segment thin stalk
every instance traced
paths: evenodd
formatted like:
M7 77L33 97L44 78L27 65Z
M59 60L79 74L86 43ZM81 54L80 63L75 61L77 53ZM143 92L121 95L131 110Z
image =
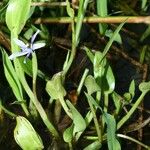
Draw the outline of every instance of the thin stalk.
M109 16L105 17L94 16L92 17L84 17L82 23L111 23L109 24L116 23L120 23L124 22L125 19L126 21L126 23L141 23L150 24L150 16L115 16L107 17ZM42 24L60 23L64 24L68 23L72 23L72 18L68 17L59 17L55 18L37 18L33 20L34 25L35 24L39 24L44 23ZM74 21L77 22L77 17L76 18L75 16Z
M100 103L101 97L101 91L97 91L99 92L96 92L96 100L99 104Z
M117 136L122 138L127 139L140 145L144 148L150 150L150 147L135 139L126 135L121 134L117 134Z
M46 7L65 7L67 5L66 2L33 2L32 1L31 6L35 6Z
M91 111L93 116L94 122L96 129L98 137L99 142L101 143L102 141L102 135L100 127L99 129L99 125L96 115L95 110L92 104L88 101Z
M72 48L70 57L68 62L65 68L64 67L63 75L62 75L64 78L70 68L71 65L75 57L76 53L76 48L75 35L75 26L74 19L71 18L72 23L71 21L72 25L71 23L72 27Z
M108 92L105 92L104 95L104 111L107 112L108 110L108 99L109 95Z
M142 93L138 99L135 103L127 114L119 121L117 125L117 129L120 129L123 124L128 120L137 108L143 99L147 92L142 92Z
M0 108L7 114L13 118L16 118L18 116L7 109L3 106L2 105L0 102Z
M18 45L17 47L14 43L14 38L18 38L18 36L12 33L11 34L11 45L12 49L11 47L13 53L14 51L18 50ZM27 108L26 103L27 102L21 104L22 108L26 115L27 116L31 115L30 114ZM23 101L23 97L21 84L19 82L18 84L18 88L20 92L20 97L16 99L19 101L19 100L22 101ZM15 62L17 61L14 61L14 65L16 69L17 67L17 65L20 65Z
M73 147L71 142L67 143L69 144L69 150L73 150Z
M89 71L89 69L85 69L85 70L81 79L79 85L77 89L77 94L80 95L81 90L83 86L85 79L86 78Z
M72 117L73 119L72 114L69 109L63 97L62 97L60 98L59 99L59 100L64 110L68 116L72 119Z

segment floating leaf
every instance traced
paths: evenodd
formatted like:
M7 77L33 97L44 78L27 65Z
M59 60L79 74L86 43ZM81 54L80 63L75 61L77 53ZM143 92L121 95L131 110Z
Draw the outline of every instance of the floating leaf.
M24 150L40 150L44 148L42 141L40 137L36 132L30 123L27 119L21 116L18 116L16 119L17 123L16 128L14 130L14 136L15 140L20 147Z

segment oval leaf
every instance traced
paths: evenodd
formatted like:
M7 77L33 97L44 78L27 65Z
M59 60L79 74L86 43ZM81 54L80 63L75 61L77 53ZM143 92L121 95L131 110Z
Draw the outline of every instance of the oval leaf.
M139 86L140 91L143 92L148 92L150 89L150 81L148 82L142 82Z
M14 136L15 140L20 147L24 150L35 150L35 149L39 150L44 148L42 141L40 137L36 132L30 123L27 119L21 116L18 116L16 119L17 123L16 127L14 131Z
M58 99L64 97L66 94L66 92L62 84L62 76L61 72L56 74L55 74L51 80L47 82L46 86L46 90L53 100L54 99Z
M88 78L85 79L85 83L84 83L87 89L89 95L90 95L95 92L100 91L100 88L97 84L93 76L90 75L86 77Z

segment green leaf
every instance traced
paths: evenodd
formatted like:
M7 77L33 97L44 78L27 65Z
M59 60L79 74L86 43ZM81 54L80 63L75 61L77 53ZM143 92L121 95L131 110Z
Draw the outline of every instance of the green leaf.
M35 52L33 52L32 55L32 67L33 81L34 85L35 84L37 76L38 68L37 60Z
M67 11L68 15L72 18L74 17L74 10L71 8L70 3L68 0L66 0L67 6Z
M106 63L107 63L106 60L107 59L103 59L102 61L103 55L101 52L97 51L98 52L95 52L93 64L94 68L94 76L97 80L97 78L102 78L104 76Z
M63 134L63 138L65 142L70 143L72 141L73 135L73 128L74 128L73 124L65 130Z
M132 99L134 97L135 93L135 82L136 81L132 80L129 87L129 92L132 96Z
M115 38L114 41L115 41L120 44L122 44L122 40L120 34L118 33ZM106 36L110 38L112 37L113 33L113 31L111 30L106 30L105 35Z
M28 40L30 40L30 39L34 33L33 29L31 28L30 28L24 33L24 37Z
M3 59L3 63L5 75L9 84L11 87L15 96L16 96L17 100L22 101L23 101L23 97L22 88L20 82L16 73L11 62L8 58L8 56L5 51L2 51Z
M90 144L86 147L82 150L99 150L102 146L102 144L98 141L94 141L94 142Z
M122 97L118 94L115 92L112 93L112 98L115 105L115 109L116 107L115 113L116 115L119 114L120 111L122 107L122 102L121 101Z
M93 97L85 92L85 94L87 98L88 102L95 106L95 108L99 108L101 111L102 112L103 112L101 108Z
M9 4L6 11L6 23L10 31L14 33L19 34L23 28L25 24L28 17L30 11L31 1L32 0L10 0L9 3Z
M84 17L87 7L89 0L80 0L79 2L79 6L77 18L76 29L75 34L76 32L75 36L76 35L75 40L76 42L75 41L76 45L77 46L78 46L80 39L80 33L82 25L82 24Z
M125 102L127 102L127 104L131 102L132 98L132 97L131 93L126 92L126 94L125 92L123 96L125 100Z
M140 42L143 42L150 34L150 26L149 24L145 31L142 35L140 39Z
M19 117L16 117L17 124L14 130L14 136L15 140L20 147L24 150L40 150L44 148L42 141L40 137L36 132L29 121L25 118L21 116L17 116Z
M91 51L90 49L85 46L82 48L85 50L86 54L89 58L93 65L94 59L94 55Z
M58 99L64 97L66 94L66 92L63 86L62 81L62 73L60 72L56 74L52 77L52 79L47 82L46 86L46 90L53 100L54 99Z
M108 85L108 89L105 90L106 91L107 90L107 93L112 93L115 88L115 80L112 70L110 66L109 65L107 70L106 68L106 78Z
M112 36L109 40L109 41L106 46L103 52L103 56L101 60L102 61L108 52L111 46L119 32L127 20L127 19L119 25L115 31Z
M142 82L139 86L140 91L142 92L146 92L150 91L150 81L148 82Z
M67 100L67 102L66 100L67 104L69 107L73 117L72 117L74 125L74 133L80 132L84 130L85 130L86 126L86 123L84 119L78 111L73 105L70 101Z
M106 17L108 15L107 4L107 0L97 0L97 6L96 4L97 8L97 15L102 17ZM107 28L108 27L107 24L103 23L101 23L100 22L99 27L100 34L104 35Z
M93 76L90 75L86 77L88 78L85 79L85 83L84 84L86 87L89 95L90 95L95 92L100 91L100 88L97 84Z
M145 10L147 2L147 0L140 0L142 1L141 5L141 9Z
M67 54L66 59L63 65L63 69L64 71L66 67L67 67L70 55L70 51L68 51Z
M116 130L116 123L115 118L111 115L107 113L104 113L103 115L106 123L107 125L107 141L109 150L121 150L121 148L120 144L117 139L116 136L116 132L115 134Z

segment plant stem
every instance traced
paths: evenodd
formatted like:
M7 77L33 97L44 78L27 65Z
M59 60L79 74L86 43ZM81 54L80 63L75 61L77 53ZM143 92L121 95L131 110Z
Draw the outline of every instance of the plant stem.
M85 79L89 71L89 69L85 69L85 70L82 77L78 87L77 90L77 94L80 95L81 90L83 86Z
M71 65L73 61L76 54L76 49L75 36L75 25L74 20L75 19L71 18L72 24L71 23L72 27L72 48L70 57L68 62L65 68L64 69L62 77L63 76L64 78L70 68Z
M20 64L16 67L16 70L20 76L19 75L20 79L20 80L26 92L35 106L39 113L43 121L47 127L48 129L55 138L58 139L59 137L59 135L57 131L53 125L49 120L42 106L38 100L36 96L37 95L34 95L27 83L26 79L25 78L24 72L21 67L19 60L16 59L16 61L19 61L16 63Z
M103 17L95 16L93 17L84 17L82 22L85 23L108 23L112 24L113 23L121 23L128 18L129 19L125 22L128 23L141 23L150 24L150 16L119 16ZM39 24L44 23L42 24L56 23L60 23L64 24L73 22L72 21L72 18L68 17L58 17L56 18L37 18L33 20L34 25L35 24ZM77 17L76 18L75 16L74 21L77 22Z
M18 36L18 35L13 33L12 31L11 36L11 46L12 52L18 51L19 50L18 46L14 44L14 39L19 37ZM16 97L18 101L23 101L23 97L21 84L19 82L18 84L18 89L20 92L20 97L18 97L20 98ZM26 103L27 102L21 104L22 108L26 115L27 116L31 115L30 114L27 108ZM21 64L17 64L16 60L15 62L14 60L14 65L16 69L18 65L19 65ZM17 72L16 70L16 72L18 76L19 79L19 76Z
M99 142L101 143L102 141L102 136L101 129L99 127L98 120L97 119L93 105L89 102L89 99L88 102L93 116L94 122L96 129L98 137Z
M127 139L140 145L146 149L150 150L150 147L135 139L126 135L121 134L117 134L117 136L122 138Z
M64 110L68 116L72 119L72 117L73 119L72 114L69 109L63 97L62 97L60 98L59 99L59 100Z
M13 118L16 118L17 116L17 115L11 112L3 106L2 105L0 101L0 107L5 113L9 115Z
M128 120L137 108L143 99L147 92L142 92L142 93L138 99L135 103L127 114L119 121L117 125L117 129L120 129L123 124Z
M107 112L108 110L108 98L109 94L110 93L106 92L104 94L104 111Z

